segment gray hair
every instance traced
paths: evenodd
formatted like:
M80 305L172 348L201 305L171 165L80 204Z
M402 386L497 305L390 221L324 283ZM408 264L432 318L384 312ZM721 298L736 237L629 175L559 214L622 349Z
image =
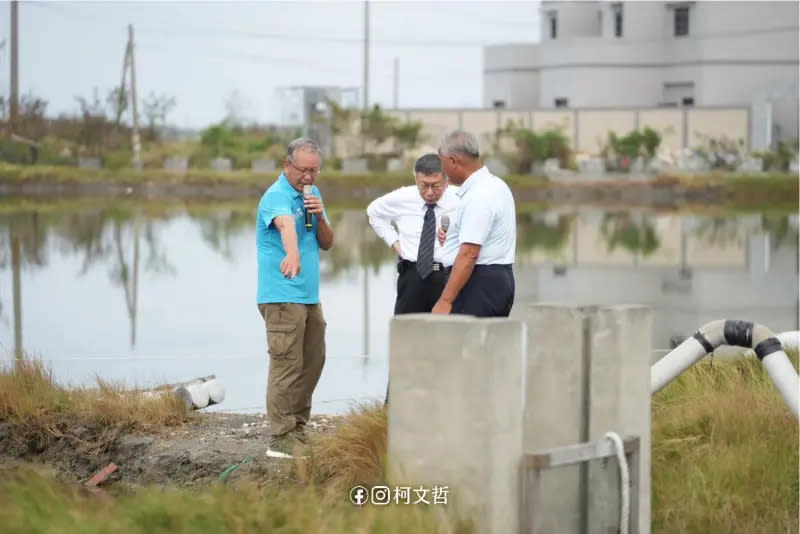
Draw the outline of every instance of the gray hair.
M321 157L321 150L316 142L309 138L304 137L300 137L295 139L288 144L287 151L287 159L291 162L295 162L295 153L299 151L311 152L315 153Z
M442 139L439 146L439 151L443 156L456 155L466 156L473 159L480 159L480 151L477 139L474 135L464 130L459 129L446 134Z
M415 163L414 168L415 175L420 173L426 176L430 176L436 174L443 174L443 171L440 158L437 153L428 153L418 158Z

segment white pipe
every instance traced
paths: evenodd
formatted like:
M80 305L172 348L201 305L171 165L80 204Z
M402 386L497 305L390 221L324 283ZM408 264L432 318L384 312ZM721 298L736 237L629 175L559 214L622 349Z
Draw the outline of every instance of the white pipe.
M800 352L800 331L789 331L780 333L776 336L781 343L785 352Z
M193 383L185 387L191 396L192 405L196 409L201 409L207 407L209 402L209 394L207 390L203 385L203 383Z
M800 342L800 332L785 332L776 336L764 326L744 321L716 320L702 326L693 337L687 339L672 351L651 366L651 393L657 392L707 354L712 352L721 345L732 345L755 349L769 375L794 415L798 417L800 410L798 406L798 388L800 381L797 371L787 356L785 350L796 350Z
M786 402L793 414L798 417L800 413L798 394L800 387L800 381L797 372L789 359L783 350L766 355L762 360L762 364Z
M674 349L664 357L651 366L650 378L651 384L651 392L656 393L662 389L675 378L684 372L695 363L708 353L696 338L690 337L683 341L679 346Z
M206 390L208 394L209 398L209 404L217 404L222 402L225 398L225 388L219 383L217 379L213 379L208 381L204 382L203 386Z

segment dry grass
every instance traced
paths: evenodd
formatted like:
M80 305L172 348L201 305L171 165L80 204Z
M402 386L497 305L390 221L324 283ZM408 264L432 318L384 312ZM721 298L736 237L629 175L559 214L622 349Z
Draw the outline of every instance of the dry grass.
M368 486L385 482L384 475L384 467L387 448L387 414L382 404L364 404L354 409L337 427L334 433L321 436L314 440L312 460L308 465L298 464L298 470L301 479L323 488L333 495L342 495L355 485Z
M80 532L177 532L201 529L205 532L469 532L468 528L441 509L396 506L355 508L345 499L350 487L384 482L384 461L387 445L387 413L381 405L364 405L353 411L332 434L316 439L311 462L297 462L299 484L281 485L279 491L272 485L217 488L200 492L145 490L134 495L124 495L101 507L87 497L38 475L2 476L0 487L0 521L8 532L51 531ZM699 363L653 398L653 520L653 533L764 532L798 532L798 424L757 360L750 359ZM15 428L55 435L63 431L62 420L81 421L98 429L146 428L179 422L185 417L181 407L166 401L148 403L106 386L75 391L60 389L38 363L28 363L13 371L0 374L0 421L10 421Z
M749 358L730 361L705 362L695 366L653 398L653 532L798 532L798 423L758 361Z
M140 393L97 379L97 387L67 388L56 383L50 371L38 360L19 360L10 367L0 369L0 421L9 424L16 438L29 443L34 450L43 450L53 439L66 438L90 449L98 450L103 448L122 432L133 430L145 430L183 423L189 416L182 402L173 396L160 396L147 398Z
M473 531L451 518L445 507L399 505L355 507L344 494L335 502L326 501L314 488L299 486L291 487L221 486L194 492L187 490L148 488L132 493L121 494L112 499L100 500L83 490L54 483L52 475L25 468L0 477L0 524L4 533L56 532L60 534L129 533L193 533L214 534L218 533L345 534L391 534L424 533L467 534Z

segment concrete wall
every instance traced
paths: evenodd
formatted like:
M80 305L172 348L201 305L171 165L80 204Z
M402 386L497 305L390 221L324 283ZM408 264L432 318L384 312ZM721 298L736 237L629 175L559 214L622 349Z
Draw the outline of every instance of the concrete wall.
M746 151L749 147L749 130L748 113L742 112L736 113L731 110L710 110L696 109L687 114L687 126L688 146L692 147L703 146L704 136L710 136L717 139L724 137L737 141L741 140Z
M673 152L680 150L683 146L683 131L684 115L681 110L673 110L662 109L658 110L644 110L639 113L639 128L649 127L659 132L662 137L662 146Z
M538 63L538 47L534 44L512 44L484 48L484 65L491 65L498 70L497 74L484 76L484 95L487 95L484 102L484 108L494 108L496 101L503 102L504 107L525 108L536 108L539 104L539 91L540 83L538 69L535 68Z
M602 8L602 3L597 1L584 1L554 2L542 1L540 21L542 41L549 40L551 33L548 13L554 12L557 20L557 35L556 40L569 36L592 36L599 37L601 33L597 14Z
M493 139L498 129L505 128L510 120L539 132L560 128L574 149L591 155L600 152L608 138L608 132L613 131L619 135L625 135L637 127L649 126L662 134L662 146L674 154L684 147L696 148L703 145L704 135L716 138L744 139L745 148L749 148L750 130L750 111L746 108L707 109L699 108L673 109L655 108L638 109L537 109L532 111L524 110L389 110L400 120L419 121L423 123L421 145L428 148L435 147L442 135L453 129L464 128L478 136L483 151L488 154L492 152ZM336 145L342 149L346 146L357 147L359 143L339 141Z
M607 111L587 111L578 114L578 124L577 145L584 151L594 154L598 153L608 144L609 132L614 132L618 134L623 132L627 133L636 129L636 121L635 114L611 110Z

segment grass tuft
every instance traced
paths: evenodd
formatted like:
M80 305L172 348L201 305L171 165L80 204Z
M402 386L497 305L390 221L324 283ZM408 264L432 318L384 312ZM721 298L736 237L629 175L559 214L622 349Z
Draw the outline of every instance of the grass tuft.
M99 499L82 489L54 483L52 475L25 467L4 475L0 481L0 522L5 533L50 532L85 534L112 532L153 534L183 532L200 532L210 534L228 532L268 532L294 534L317 533L335 534L366 533L404 534L410 532L465 534L473 531L455 519L443 508L400 505L355 507L344 493L337 501L324 500L320 493L309 487L258 487L254 484L212 487L198 492L150 487L133 493L122 493L110 499Z
M730 360L699 363L653 397L652 485L653 489L653 532L798 532L798 424L759 361L753 357Z
M68 388L56 383L51 373L40 360L22 359L0 369L0 421L8 424L16 441L29 443L34 450L42 451L55 439L65 438L78 443L90 449L101 450L122 432L151 430L185 422L189 415L181 401L172 395L161 395L148 398L142 393L98 379L96 387Z
M302 477L334 494L341 495L355 485L367 486L385 482L384 469L387 446L387 413L382 403L359 405L339 424L334 432L314 439L312 461L308 475Z

